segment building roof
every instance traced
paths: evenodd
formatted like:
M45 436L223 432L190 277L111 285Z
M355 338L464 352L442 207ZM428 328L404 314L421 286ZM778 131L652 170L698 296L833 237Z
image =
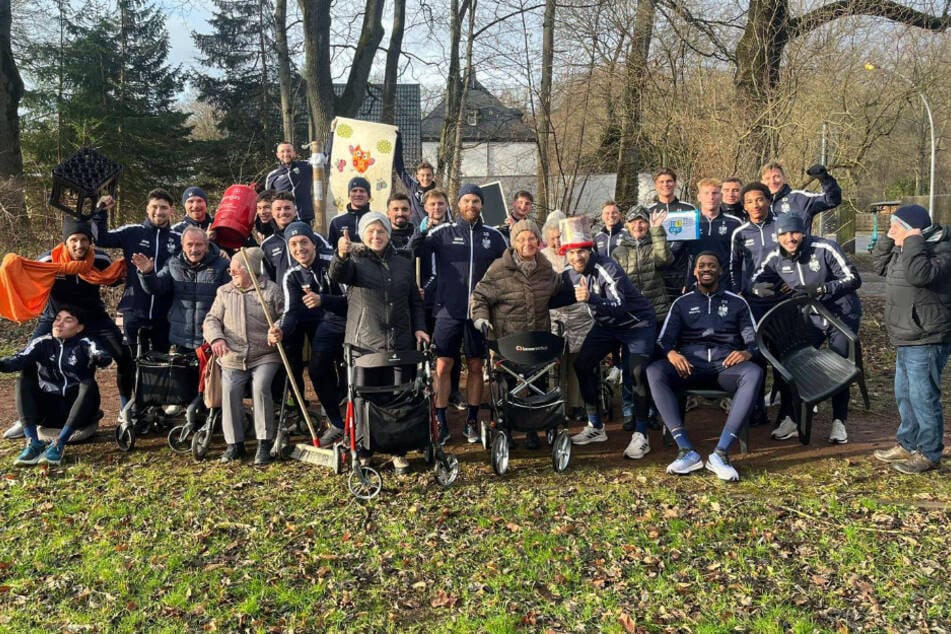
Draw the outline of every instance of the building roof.
M420 86L416 84L397 84L395 99L396 110L395 117L395 125L399 128L402 140L405 164L409 166L417 164L422 158L421 138L420 134L421 110ZM383 84L369 83L367 87L367 94L359 111L354 118L366 121L380 122L382 111ZM345 84L334 84L334 92L339 96L345 90Z
M523 122L523 112L516 108L508 108L473 77L464 106L465 110L462 129L462 142L534 142L536 137L532 128ZM446 102L444 97L421 122L421 140L439 142L445 117Z

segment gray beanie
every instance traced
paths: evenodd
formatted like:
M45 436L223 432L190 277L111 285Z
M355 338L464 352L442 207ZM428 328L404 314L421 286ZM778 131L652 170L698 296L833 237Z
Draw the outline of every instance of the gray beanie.
M391 234L392 229L388 218L385 215L378 212L371 211L362 215L358 224L358 234L361 240L363 239L363 234L369 225L375 222L380 222L386 231L388 238Z

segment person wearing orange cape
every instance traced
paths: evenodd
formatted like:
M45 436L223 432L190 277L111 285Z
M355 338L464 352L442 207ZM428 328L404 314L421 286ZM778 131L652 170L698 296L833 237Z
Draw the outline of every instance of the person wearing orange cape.
M92 229L90 223L66 216L63 225L63 241L34 261L13 253L7 254L0 265L0 316L18 323L40 317L31 340L50 333L57 314L63 306L76 306L86 314L84 335L97 341L117 363L117 385L123 402L131 396L134 379L134 365L128 349L122 345L122 335L107 311L100 295L100 287L116 285L124 279L126 273L124 260L113 262L108 253L92 247ZM3 436L9 438L22 436L22 428L18 420ZM37 379L28 371L21 375L20 381Z

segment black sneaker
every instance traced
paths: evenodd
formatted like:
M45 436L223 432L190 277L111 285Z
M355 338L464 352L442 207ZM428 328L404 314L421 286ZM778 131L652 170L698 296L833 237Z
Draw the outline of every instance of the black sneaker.
M254 465L266 465L272 462L273 460L270 452L273 445L273 441L267 440L259 440L258 443L254 459Z
M453 407L458 410L466 410L468 406L466 399L463 396L459 390L453 392L450 396L449 401L449 405Z
M246 457L245 448L243 442L239 443L233 444L228 444L226 449L219 459L220 462L225 463L241 460Z

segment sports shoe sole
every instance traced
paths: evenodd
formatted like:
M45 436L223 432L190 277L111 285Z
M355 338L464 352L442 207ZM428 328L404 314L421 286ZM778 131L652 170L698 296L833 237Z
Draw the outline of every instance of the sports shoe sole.
M692 464L684 470L676 470L669 466L666 471L668 474L681 475L686 475L702 469L704 468L704 464L702 460Z
M599 436L601 437L590 438L586 438L578 440L571 439L572 444L578 446L582 446L599 442L607 442L607 436Z
M787 434L782 435L770 434L770 437L775 440L788 440L798 438L798 431Z

